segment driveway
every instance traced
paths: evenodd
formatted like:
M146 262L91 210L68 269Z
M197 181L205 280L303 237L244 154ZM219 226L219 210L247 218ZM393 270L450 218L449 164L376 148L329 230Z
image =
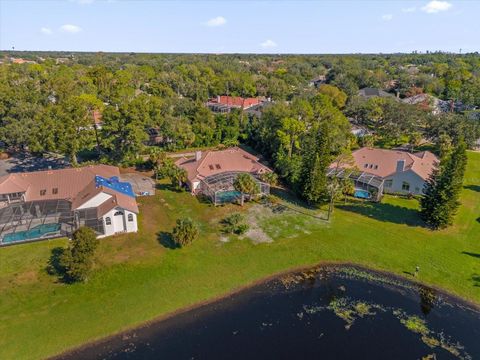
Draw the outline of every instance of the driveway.
M151 178L147 176L137 173L123 173L119 177L121 181L128 182L132 185L133 190L135 194L140 196L145 195L155 195L155 181Z
M6 160L0 160L0 176L6 175L10 173L29 172L43 170L54 169L58 169L63 168L69 166L69 162L62 158L50 157L37 157L27 154L16 154Z

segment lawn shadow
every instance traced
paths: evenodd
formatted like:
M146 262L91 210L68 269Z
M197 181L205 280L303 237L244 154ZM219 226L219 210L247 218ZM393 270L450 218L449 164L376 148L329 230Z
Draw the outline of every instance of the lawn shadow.
M480 260L480 253L473 253L471 252L463 251L461 253L472 257L479 258Z
M472 190L473 191L480 192L480 185L467 185L463 187L465 188L464 189Z
M171 233L169 232L161 231L157 233L157 239L159 243L163 246L168 249L176 249L180 247L174 242L174 241Z
M63 282L67 282L66 279L66 273L65 269L61 264L60 260L65 250L64 248L60 247L56 247L51 250L51 254L45 269L48 274L54 276L58 277L59 281Z
M345 204L337 205L337 208L347 211L353 212L362 215L381 221L399 224L403 224L414 227L426 227L425 223L420 219L419 212L420 211L386 203L377 203L356 201Z
M414 277L414 273L407 271L403 271L404 274Z

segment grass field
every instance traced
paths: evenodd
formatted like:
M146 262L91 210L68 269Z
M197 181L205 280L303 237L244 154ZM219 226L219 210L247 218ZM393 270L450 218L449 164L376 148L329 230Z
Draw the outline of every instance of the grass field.
M454 227L435 233L423 227L417 216L418 201L388 197L380 204L353 202L338 204L331 224L293 211L276 212L260 204L250 204L244 208L233 205L217 208L201 202L186 193L176 193L165 187L157 192L157 196L140 199L140 232L102 240L94 273L86 284L64 285L45 272L51 249L66 245L66 240L55 240L0 248L0 359L36 359L45 357L139 324L160 315L218 296L267 276L290 268L327 261L353 262L407 276L420 266L419 280L439 287L480 304L480 153L470 153L462 204ZM255 244L247 238L225 237L220 234L219 220L232 211L244 211L255 222L256 232L274 242ZM189 215L200 224L201 236L193 245L184 249L170 249L162 245L177 217Z

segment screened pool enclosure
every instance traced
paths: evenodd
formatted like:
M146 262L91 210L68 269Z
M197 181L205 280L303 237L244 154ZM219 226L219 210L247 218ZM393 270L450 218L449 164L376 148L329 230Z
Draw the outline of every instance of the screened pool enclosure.
M81 226L86 226L90 227L99 235L104 234L103 221L97 217L97 209L89 209L74 211L71 210L71 204L69 201L58 199L60 200L52 200L25 202L20 202L6 206L0 208L0 245L6 245L14 243L50 238L66 236L70 236L74 230Z
M342 179L347 178L351 179L354 183L355 189L355 194L362 194L362 196L355 196L357 197L374 201L380 201L383 195L384 179L378 176L373 175L362 171L342 168L339 169L335 168L330 168L327 173L327 177L333 177L335 176ZM366 192L371 196L366 196Z
M241 197L241 193L236 190L233 185L238 175L243 173L241 172L225 172L213 175L212 175L201 180L199 187L199 192L209 198L215 206L236 201ZM270 185L261 181L258 176L251 174L253 178L258 184L260 191L258 195L268 195L270 192Z

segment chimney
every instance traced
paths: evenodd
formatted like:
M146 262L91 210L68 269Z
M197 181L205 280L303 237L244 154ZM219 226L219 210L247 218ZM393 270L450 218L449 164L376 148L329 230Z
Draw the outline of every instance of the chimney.
M217 95L217 103L220 103L220 97L221 96Z
M397 160L396 172L402 172L404 171L405 161L406 160Z
M200 160L202 156L202 151L196 151L195 154L195 161L200 161Z

